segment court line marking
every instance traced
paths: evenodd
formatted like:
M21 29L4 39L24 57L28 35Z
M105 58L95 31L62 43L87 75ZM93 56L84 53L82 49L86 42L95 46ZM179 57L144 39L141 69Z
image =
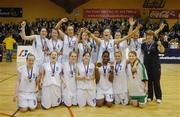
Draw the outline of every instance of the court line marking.
M1 83L12 78L18 74L14 74L9 77L5 79L1 80L0 79L0 83Z
M9 117L15 117L15 116L19 111L20 109L19 108Z
M68 110L70 114L70 117L74 117L74 113L73 112L70 108L71 107L67 107Z
M0 115L9 116L7 117L12 117L12 116L12 115L4 113L0 113ZM17 117L15 116L13 116L13 117Z

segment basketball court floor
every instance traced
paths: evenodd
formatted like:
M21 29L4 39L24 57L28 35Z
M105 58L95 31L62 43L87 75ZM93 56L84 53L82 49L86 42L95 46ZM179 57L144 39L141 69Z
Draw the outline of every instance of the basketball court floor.
M162 72L161 83L163 94L163 99L162 104L158 104L157 105L155 101L146 104L145 108L142 109L133 107L129 105L130 106L115 105L111 108L105 107L97 108L99 107L93 108L88 106L83 108L76 107L66 108L65 106L61 106L56 108L53 108L48 110L44 110L39 107L38 109L32 112L20 113L22 112L17 112L15 116L18 117L180 117L180 64L162 64ZM17 109L16 103L12 101L14 93L15 87L15 82L17 77L16 66L16 62L9 63L3 62L1 63L0 64L0 117L7 117L12 115Z

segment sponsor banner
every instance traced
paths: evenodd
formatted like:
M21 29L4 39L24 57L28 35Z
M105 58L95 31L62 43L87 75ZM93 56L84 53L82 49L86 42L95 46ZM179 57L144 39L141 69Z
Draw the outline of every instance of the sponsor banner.
M149 17L153 19L180 19L180 10L150 10L149 13Z
M135 17L139 17L140 15L140 10L138 9L84 9L83 12L83 17L86 18L124 18Z
M180 49L167 49L164 54L159 54L161 63L177 64L180 64Z
M32 46L18 46L17 49L17 66L18 66L22 65L26 63L26 58L29 53L33 53L32 48Z

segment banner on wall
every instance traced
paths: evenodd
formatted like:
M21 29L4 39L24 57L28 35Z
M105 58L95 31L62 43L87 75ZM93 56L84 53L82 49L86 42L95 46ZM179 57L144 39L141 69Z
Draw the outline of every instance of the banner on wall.
M33 53L32 46L18 46L17 49L17 66L18 66L22 65L26 63L26 58L29 53Z
M165 53L163 54L159 54L160 59L161 63L177 64L180 64L180 49L166 49Z
M180 17L180 10L150 10L149 13L149 17L153 19L179 19Z
M124 18L135 17L139 17L140 15L140 10L138 9L84 9L83 12L83 17L86 18Z
M22 17L23 13L23 9L21 8L10 8L6 7L8 8L4 7L2 8L1 6L0 11L0 17Z

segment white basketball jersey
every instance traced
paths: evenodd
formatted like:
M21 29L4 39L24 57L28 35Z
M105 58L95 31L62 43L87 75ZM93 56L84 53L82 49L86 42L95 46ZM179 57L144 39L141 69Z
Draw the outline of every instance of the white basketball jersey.
M63 45L63 41L62 41L59 39L58 39L55 41L54 42L51 38L48 42L48 44L49 52L56 51L59 53L62 52ZM61 63L61 61L62 55L59 55L58 58L58 62Z
M64 64L63 62L63 74L65 75L63 75L65 82L69 89L69 90L74 91L76 91L76 82L75 78L77 66L76 64L74 65L72 65L70 66L69 62L65 62ZM73 91L72 93L74 93Z
M99 45L96 44L95 40L92 39L90 40L92 49L91 54L91 63L95 63L94 64L96 63L98 59L99 49Z
M114 94L118 94L127 92L128 87L127 86L127 81L126 66L126 62L125 60L119 63L115 63L114 70L114 75L113 86Z
M62 65L60 63L56 62L56 64L52 64L49 62L43 64L43 68L45 72L43 83L43 86L46 86L55 85L60 87L61 85L60 72L61 74L62 69Z
M106 66L102 66L99 68L100 78L100 79L97 85L97 90L100 89L106 91L110 89L112 89L112 82L109 81L109 75L110 69L111 69L109 64Z
M75 36L72 37L72 38L66 35L64 36L63 49L63 62L67 62L69 59L69 54L71 51L75 51L77 47L77 40Z
M135 51L137 53L137 57L141 59L142 59L143 56L141 50L142 38L138 38L137 40L131 39L131 41L129 49L131 51Z
M47 47L48 39L47 38L43 39L41 39L40 35L35 35L36 38L35 39L33 42L32 46L33 50L36 60L36 64L38 65L42 65L44 61L44 50L48 48Z
M94 64L90 63L89 65L84 65L82 62L77 65L78 71L80 77L86 77L84 76L91 77L92 78L94 74L94 70L95 68ZM80 89L95 89L95 84L94 80L77 80L77 88Z
M121 42L120 43L115 45L115 49L117 49L121 51L122 53L122 60L126 60L126 50L128 46L127 44L127 40Z
M37 67L34 65L32 70L28 70L27 67L27 65L23 65L22 67L21 65L18 69L19 74L20 72L20 78L19 91L22 92L31 93L36 91L36 81L39 74L39 70L38 67Z
M102 62L102 53L106 50L109 52L110 56L110 62L114 62L114 40L113 39L109 39L108 41L101 40L100 43L99 53L98 57L98 61L101 62Z
M88 52L89 48L88 47L90 47L90 42L87 42L86 44L80 43L78 44L78 52L80 52L78 53L78 63L81 63L82 62L83 54L84 52ZM88 46L88 47L87 46Z

